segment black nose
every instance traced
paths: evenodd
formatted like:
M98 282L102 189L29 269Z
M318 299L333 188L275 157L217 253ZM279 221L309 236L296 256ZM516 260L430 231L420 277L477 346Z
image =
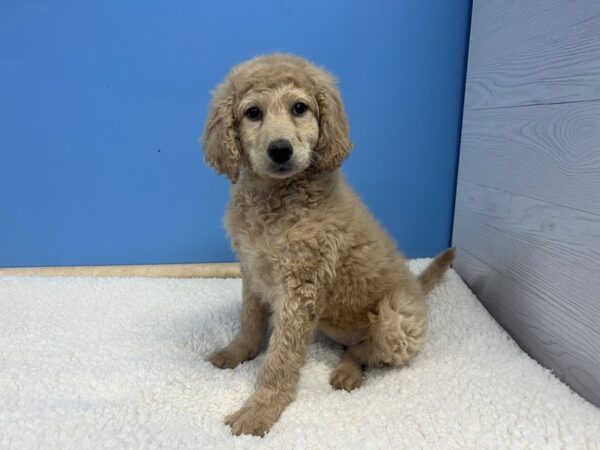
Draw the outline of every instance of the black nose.
M287 140L283 139L277 139L279 140L272 141L269 145L267 151L269 158L276 163L281 164L286 162L290 160L293 150L291 143Z

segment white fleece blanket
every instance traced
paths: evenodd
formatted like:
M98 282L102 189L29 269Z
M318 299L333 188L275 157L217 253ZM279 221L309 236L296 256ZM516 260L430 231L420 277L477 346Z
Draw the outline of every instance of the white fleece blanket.
M600 448L600 411L574 393L524 353L492 319L460 279L452 270L430 296L431 318L427 344L422 352L407 368L368 370L363 387L351 393L335 391L328 384L329 374L340 358L341 348L324 338L315 339L302 373L296 401L289 406L266 437L232 437L222 417L238 408L252 391L263 356L232 370L217 370L206 361L207 354L227 343L238 329L241 285L240 280L192 279L145 279L0 277L0 448L22 449L153 448L357 448L474 448ZM412 268L419 271L427 261L411 261Z

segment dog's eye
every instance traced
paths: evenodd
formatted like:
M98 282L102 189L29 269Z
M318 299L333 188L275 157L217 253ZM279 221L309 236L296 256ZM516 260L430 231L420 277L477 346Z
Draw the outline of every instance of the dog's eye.
M292 114L295 116L299 116L303 115L308 108L307 105L301 102L296 102L298 103L295 103L292 109Z
M262 117L262 113L260 109L256 107L250 107L245 113L248 118L252 120L258 120Z

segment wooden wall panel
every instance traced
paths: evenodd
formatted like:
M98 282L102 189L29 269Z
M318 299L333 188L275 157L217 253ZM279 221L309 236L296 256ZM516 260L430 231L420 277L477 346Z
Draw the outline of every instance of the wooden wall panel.
M600 101L588 102L464 111L460 171L462 180L494 187L511 192L525 193L532 197L561 205L592 212L600 215L600 196L590 194L600 192L600 105Z
M600 30L600 0L474 0L473 6L470 55L465 103L466 109L477 109L508 106L600 99L600 46L597 41Z
M496 1L474 0L456 201L453 243L458 249L456 269L490 312L530 355L551 369L581 395L600 406L600 0Z

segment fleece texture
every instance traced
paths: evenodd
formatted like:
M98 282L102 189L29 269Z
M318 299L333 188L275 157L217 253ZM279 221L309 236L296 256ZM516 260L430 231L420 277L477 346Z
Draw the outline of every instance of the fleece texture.
M232 370L218 370L205 360L212 351L228 343L238 329L242 282L237 279L152 279L0 277L0 448L24 449L143 448L357 448L442 448L496 449L501 448L600 448L600 411L575 394L548 371L527 356L495 322L454 271L449 271L429 296L430 326L424 350L404 368L368 370L364 385L352 393L333 391L327 380L342 353L342 348L323 337L315 337L302 372L297 397L265 437L232 437L222 418L237 409L253 390L263 355ZM413 260L410 268L419 273L428 260Z

